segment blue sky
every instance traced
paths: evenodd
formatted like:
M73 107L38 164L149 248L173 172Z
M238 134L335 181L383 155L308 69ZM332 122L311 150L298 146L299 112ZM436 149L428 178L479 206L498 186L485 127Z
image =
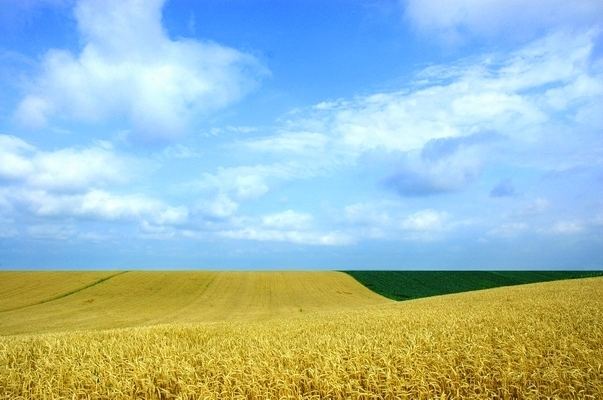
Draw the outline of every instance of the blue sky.
M478 268L584 269L603 266L603 3L594 0L472 1L249 1L29 0L0 2L0 268L218 268L222 269L353 268L473 269Z

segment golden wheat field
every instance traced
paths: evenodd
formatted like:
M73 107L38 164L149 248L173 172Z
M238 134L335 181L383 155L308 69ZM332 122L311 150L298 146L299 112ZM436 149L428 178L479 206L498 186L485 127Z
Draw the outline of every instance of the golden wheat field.
M62 333L48 320L32 318L30 330L16 323L15 310L0 313L3 334L0 338L0 399L121 399L144 398L167 399L324 398L341 399L516 398L603 399L603 277L508 287L396 303L381 298L336 272L311 276L280 275L216 276L214 280L250 280L239 297L230 294L226 283L198 301L178 300L161 311L176 314L159 318L160 310L146 310L143 289L131 288L139 299L131 304L139 315L126 321L121 312L98 315L106 321L114 320L130 328L91 330L92 321L83 322L86 308L97 302L118 306L123 297L111 302L111 294L87 304L86 292L121 282L129 273L123 274L62 298L29 307L33 313L38 306L51 313L60 309L46 309L57 300L66 308L82 306L71 321L62 311L56 318L68 324ZM282 287L307 280L326 280L325 284L308 282L306 288ZM161 290L172 291L163 285L148 296L161 298ZM210 306L212 297L231 299ZM199 315L214 309L214 314L205 320ZM215 309L222 307L226 310L221 321ZM184 322L196 314L196 322ZM254 300L245 299L255 293L259 296ZM65 304L70 296L79 300ZM157 307L159 302L150 302L149 308ZM240 317L249 309L248 318ZM10 334L26 330L28 334ZM34 333L37 328L48 333Z
M44 280L53 279L62 273L54 272L32 272L18 279L20 272L0 272L0 296L6 311L0 313L0 334L43 332L77 329L102 329L179 322L203 322L233 320L260 320L320 311L352 309L369 305L391 302L367 289L345 273L331 271L321 272L224 272L208 271L170 272L130 271L126 272L111 272L101 276L97 272L78 273L83 283L72 279L59 285L67 296L57 296L54 281L49 282L47 292L52 293L51 301L41 295L39 290L30 296L30 288L43 286ZM71 272L62 272L66 276L70 276Z

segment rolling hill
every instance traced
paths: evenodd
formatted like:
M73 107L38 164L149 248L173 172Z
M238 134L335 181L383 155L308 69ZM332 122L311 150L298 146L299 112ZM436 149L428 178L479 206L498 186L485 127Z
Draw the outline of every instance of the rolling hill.
M348 275L338 272L215 272L210 271L168 272L131 271L127 272L0 272L0 334L30 333L80 329L102 329L179 322L204 322L230 320L259 320L319 311L343 310L385 303L391 301L365 288Z
M393 398L410 399L445 398L481 399L488 398L603 398L603 278L578 279L505 287L398 302L383 300L343 274L292 274L256 275L183 273L176 278L160 273L124 273L55 301L0 314L5 331L58 330L63 323L63 332L0 336L0 399L75 398L100 399L245 399L320 398L343 399ZM118 329L77 331L82 327L140 326ZM16 321L29 318L30 326ZM300 312L296 307L308 307L309 312ZM90 318L91 312L102 324ZM161 325L139 326L156 322Z

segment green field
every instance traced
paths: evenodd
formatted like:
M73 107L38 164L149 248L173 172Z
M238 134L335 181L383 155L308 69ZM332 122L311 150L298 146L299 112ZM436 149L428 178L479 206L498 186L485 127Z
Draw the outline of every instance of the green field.
M603 276L603 271L344 271L353 277L368 288L383 296L396 300L404 300L476 290L515 285L569 279Z

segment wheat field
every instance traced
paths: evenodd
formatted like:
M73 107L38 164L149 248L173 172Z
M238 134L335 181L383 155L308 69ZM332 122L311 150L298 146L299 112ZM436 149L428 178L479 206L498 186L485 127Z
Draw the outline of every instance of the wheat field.
M74 290L80 289L111 276L115 273L110 272L88 271L80 271L60 272L54 271L48 272L30 271L10 272L0 271L0 312L19 309L36 304L52 301Z
M603 278L590 278L493 289L396 303L374 298L366 304L304 312L286 312L246 319L240 318L192 323L175 322L119 329L8 335L0 337L0 399L127 399L136 398L169 399L323 398L338 399L437 399L464 398L471 399L516 398L603 399Z
M29 288L40 286L49 275L53 280L58 273L37 272L24 276L21 282L16 278L21 272L0 272L0 295L6 297L3 302L8 311L0 312L0 334L34 333L80 329L101 329L149 325L178 322L206 322L230 320L262 320L319 311L353 309L364 306L391 302L366 288L345 273L331 271L319 272L228 272L206 271L168 272L130 271L126 272L112 272L99 277L98 273L92 272L82 275L84 283L80 285L73 279L60 285L68 296L59 296L52 301L40 300L42 296L35 292L30 299ZM46 289L57 297L58 289ZM55 286L51 279L47 286ZM71 272L62 272L66 276L70 276Z

